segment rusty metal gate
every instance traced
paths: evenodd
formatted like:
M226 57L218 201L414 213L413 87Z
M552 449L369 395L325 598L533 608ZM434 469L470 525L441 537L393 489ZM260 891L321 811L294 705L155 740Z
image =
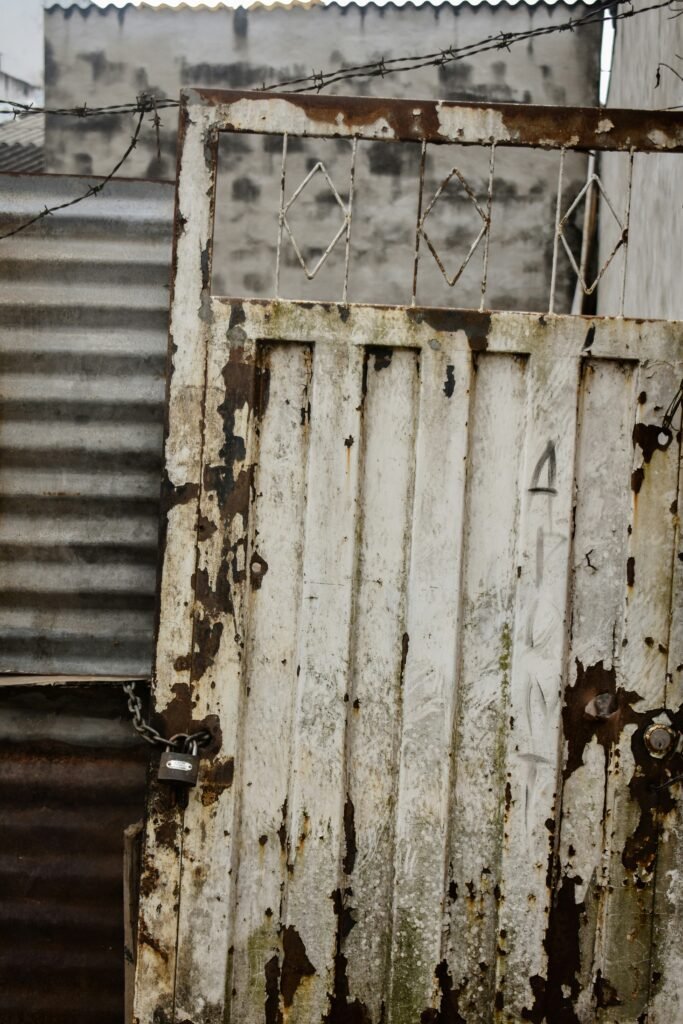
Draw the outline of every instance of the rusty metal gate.
M683 150L681 115L461 104L190 92L182 108L166 457L169 486L156 663L155 704L170 734L208 725L213 736L185 811L163 785L151 792L143 875L135 1019L142 1024L233 1022L240 1024L482 1024L492 1022L673 1022L683 1017L679 783L683 648L678 512L680 436L661 429L683 375L683 327L676 323L556 315L551 313L484 312L495 151L503 145L557 149L561 176L565 150L672 151ZM378 307L337 303L224 299L211 295L211 246L218 137L218 133L259 132L284 136L278 255L288 233L287 139L303 137L345 138L354 151L364 140L413 141L422 154L412 307ZM425 221L435 202L423 197L426 147L483 145L491 152L488 196L479 200L483 270L481 311L420 307L414 302L419 256L432 249ZM559 180L553 250L553 286L568 213ZM337 240L349 254L354 182L350 183ZM615 251L628 245L629 190L624 211L606 198L621 228ZM595 288L573 254L584 292Z

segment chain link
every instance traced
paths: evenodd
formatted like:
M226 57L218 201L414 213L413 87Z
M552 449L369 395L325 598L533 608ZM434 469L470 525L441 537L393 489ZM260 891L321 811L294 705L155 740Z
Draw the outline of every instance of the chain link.
M211 741L211 733L206 730L201 730L191 734L179 733L167 739L152 726L143 720L142 710L142 702L135 690L135 682L123 683L123 689L127 696L127 706L133 720L132 724L137 733L149 744L161 746L165 749L173 749L179 751L188 751L194 743L199 747L205 746Z

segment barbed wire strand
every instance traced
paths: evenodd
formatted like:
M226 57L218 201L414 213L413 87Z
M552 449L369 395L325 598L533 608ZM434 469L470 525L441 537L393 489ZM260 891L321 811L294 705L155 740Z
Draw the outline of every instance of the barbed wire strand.
M70 200L50 207L46 207L32 218L0 236L1 241L17 234L43 219L59 210L65 209L101 192L116 175L136 147L141 130L146 110L142 110L139 115L133 135L127 148L117 163L108 174L95 185L90 185L85 192Z
M322 89L339 82L357 78L377 77L434 66L440 67L488 51L506 49L517 43L602 22L607 11L614 22L665 8L672 10L672 17L681 16L683 10L675 7L676 0L662 0L638 9L633 7L633 0L599 0L587 15L560 23L517 32L502 32L473 43L425 54L381 59L377 61L324 72L313 71L311 75L262 85L253 91L290 91L297 93L310 91L311 86L318 94ZM134 102L95 107L82 106L70 108L49 108L0 99L0 112L13 112L15 119L42 114L82 118L134 114L138 115L135 131L126 150L110 172L82 194L67 202L44 208L40 213L0 236L0 241L12 237L53 213L72 206L101 192L116 176L135 148L141 132L145 114L151 113L159 152L160 110L179 108L180 101L143 93ZM628 10L618 10L623 4Z
M493 50L509 49L511 45L555 33L569 31L603 21L605 12L611 12L612 20L618 21L668 7L678 16L683 10L677 11L673 5L678 0L661 0L639 9L633 8L633 0L599 0L586 15L560 23L516 32L502 32L460 47L451 47L423 54L390 58L384 57L372 62L319 72L313 71L310 75L254 86L253 91L270 91L290 89L295 92L306 91L310 85L318 92L336 82L361 77L380 77L405 71L416 70L426 66L440 66ZM0 99L0 103L17 116L44 114L85 118L103 115L112 115L177 108L179 100L143 94L130 102L90 108L85 102L82 106L49 108ZM629 10L616 10L622 6L627 6Z

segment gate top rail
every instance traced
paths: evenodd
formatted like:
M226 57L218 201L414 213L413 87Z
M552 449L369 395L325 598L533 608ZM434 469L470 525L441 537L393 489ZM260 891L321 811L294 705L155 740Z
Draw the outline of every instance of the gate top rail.
M314 137L484 145L554 149L655 152L683 152L683 111L600 108L397 99L327 95L287 94L201 89L184 90L185 102L217 107L214 127L224 131Z

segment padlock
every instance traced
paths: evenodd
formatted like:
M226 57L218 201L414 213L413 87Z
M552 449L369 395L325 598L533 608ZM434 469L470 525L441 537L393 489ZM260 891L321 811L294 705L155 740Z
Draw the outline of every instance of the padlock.
M199 760L196 742L191 742L189 751L178 752L170 748L162 752L157 777L159 781L170 783L182 786L195 787L198 777Z

